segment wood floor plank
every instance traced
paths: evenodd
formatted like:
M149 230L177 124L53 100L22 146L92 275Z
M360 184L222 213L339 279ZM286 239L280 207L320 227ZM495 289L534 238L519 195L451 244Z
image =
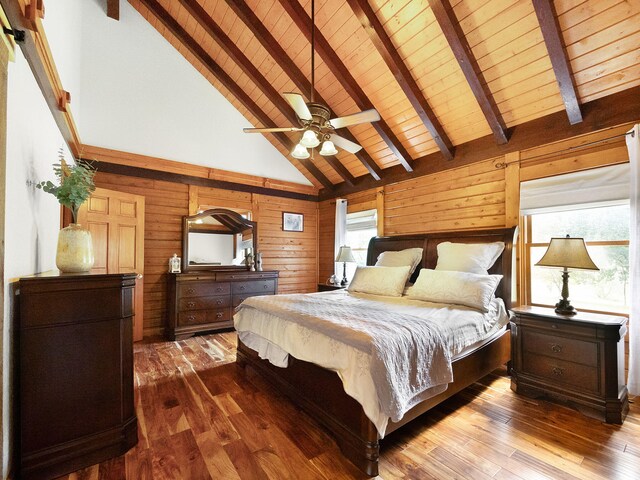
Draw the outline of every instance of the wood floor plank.
M228 480L263 479L275 480L298 479L340 480L367 478L343 457L335 443L319 425L255 372L235 365L236 332L225 332L176 342L150 341L134 345L135 406L138 417L139 444L121 457L64 476L59 480L140 479L219 479ZM636 479L640 470L640 408L634 403L623 426L607 425L567 408L547 401L527 398L512 393L505 369L499 369L381 441L380 479L390 480L465 479L525 480L586 479Z

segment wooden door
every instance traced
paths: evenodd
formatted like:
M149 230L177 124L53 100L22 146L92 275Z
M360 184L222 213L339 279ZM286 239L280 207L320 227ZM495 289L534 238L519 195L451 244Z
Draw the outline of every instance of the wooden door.
M94 250L95 261L92 273L126 273L135 272L139 275L136 281L135 296L134 341L143 340L143 301L144 239L144 214L145 202L143 196L114 191L101 188L96 188L95 192L81 208L78 215L78 223L87 227L91 232Z

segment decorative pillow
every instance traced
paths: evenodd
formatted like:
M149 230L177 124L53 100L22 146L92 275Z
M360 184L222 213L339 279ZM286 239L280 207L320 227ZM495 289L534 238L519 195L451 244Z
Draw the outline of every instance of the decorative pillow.
M410 298L438 303L461 305L470 307L487 312L502 275L480 275L471 273L454 271L440 271L428 269L422 269L415 284L407 292L407 297Z
M399 251L385 251L379 255L375 266L395 267L404 266L411 266L410 274L412 274L421 261L423 252L423 248L411 248Z
M486 275L504 249L505 245L503 242L498 242L482 244L471 244L443 242L437 245L438 260L435 269L440 270L465 272Z
M410 270L410 266L394 267L368 266L370 267L357 267L355 274L347 289L350 292L355 292L398 297L402 295Z

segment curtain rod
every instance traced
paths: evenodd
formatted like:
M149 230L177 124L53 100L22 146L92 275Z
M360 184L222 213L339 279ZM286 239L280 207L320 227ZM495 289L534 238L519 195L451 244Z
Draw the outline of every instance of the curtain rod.
M595 145L599 144L615 139L625 137L629 134L633 139L635 136L635 130L631 130L631 131L621 134L616 135L577 146L570 147L566 149L555 152L542 154L536 156L528 157L526 160L528 161L534 159L546 157L551 156L556 156L562 153L569 152L586 148ZM505 168L509 164L506 162L500 162L495 164L495 169ZM519 160L516 162L509 162L512 163L521 163L523 160Z

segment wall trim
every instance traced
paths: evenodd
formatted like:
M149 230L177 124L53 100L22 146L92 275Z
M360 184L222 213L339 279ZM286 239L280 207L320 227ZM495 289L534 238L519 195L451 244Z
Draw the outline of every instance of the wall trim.
M82 159L93 163L99 173L108 173L183 184L237 191L255 194L259 194L285 198L318 202L318 196L288 191L280 190L272 188L249 185L227 181L210 179L205 178L162 171L107 162L81 157Z

